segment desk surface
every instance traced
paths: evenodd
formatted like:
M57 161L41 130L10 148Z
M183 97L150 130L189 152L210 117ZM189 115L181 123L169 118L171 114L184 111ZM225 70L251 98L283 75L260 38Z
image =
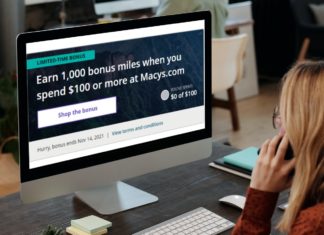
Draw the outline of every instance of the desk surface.
M109 234L127 235L133 233L161 222L198 207L202 206L232 221L236 221L240 214L239 210L219 203L217 199L230 194L239 194L244 195L249 182L248 180L209 167L208 163L215 159L236 151L236 150L230 147L218 144L213 144L213 151L212 156L206 159L175 167L165 170L138 177L125 181L130 184L153 194L159 197L159 201L155 203L124 212L102 217L112 222L113 226L109 231ZM12 234L36 235L49 224L65 228L69 226L70 220L86 216L92 214L98 215L97 213L76 198L72 194L28 205L23 205L17 193L0 199L0 224L1 234L11 235ZM272 223L275 224L283 213L276 208ZM278 203L283 203L287 198L287 194L281 194ZM279 234L276 230L271 234ZM229 230L223 234L230 234Z

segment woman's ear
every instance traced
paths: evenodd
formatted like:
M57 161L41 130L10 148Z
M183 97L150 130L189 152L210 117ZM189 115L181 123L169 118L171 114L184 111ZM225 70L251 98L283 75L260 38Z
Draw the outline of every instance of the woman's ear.
M281 127L279 131L279 134L283 136L286 132L285 128L283 127Z

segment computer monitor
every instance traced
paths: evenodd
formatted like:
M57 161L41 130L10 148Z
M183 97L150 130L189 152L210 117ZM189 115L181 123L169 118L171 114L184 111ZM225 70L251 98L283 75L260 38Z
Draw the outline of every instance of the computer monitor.
M120 182L125 179L204 158L211 154L211 49L210 12L198 12L187 14L161 17L107 24L92 25L19 34L17 39L18 63L19 139L21 175L21 199L27 203L81 190L75 195L102 214L110 214L155 201L157 197Z
M135 10L149 8L157 7L159 4L159 0L94 0L95 5L95 10L96 14L101 15L109 15L109 14L122 12Z

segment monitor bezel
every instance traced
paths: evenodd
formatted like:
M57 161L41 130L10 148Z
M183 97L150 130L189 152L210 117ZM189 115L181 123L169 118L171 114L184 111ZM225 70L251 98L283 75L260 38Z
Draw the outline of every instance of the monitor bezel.
M142 154L188 143L194 141L210 138L212 134L211 121L211 16L209 11L199 12L176 15L133 20L108 24L87 25L77 27L25 33L18 35L17 40L18 95L19 139L20 165L20 170L21 182L26 182L51 176L81 169L136 156ZM204 129L165 138L109 151L86 156L79 158L36 168L30 169L29 164L28 111L28 102L26 59L26 44L28 43L54 39L66 38L94 34L118 31L130 29L142 28L176 23L189 22L198 20L204 20L205 24L205 61L204 65L205 77L205 127ZM108 160L102 156L108 153L114 156Z

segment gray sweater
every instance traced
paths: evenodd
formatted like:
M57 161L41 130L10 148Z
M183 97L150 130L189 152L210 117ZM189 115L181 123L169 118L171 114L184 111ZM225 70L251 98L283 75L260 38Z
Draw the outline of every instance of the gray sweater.
M161 3L157 10L156 16L169 15L183 13L193 12L197 11L208 10L211 12L212 18L212 38L222 37L226 37L225 30L225 22L227 17L228 11L227 13L228 0L161 0Z

